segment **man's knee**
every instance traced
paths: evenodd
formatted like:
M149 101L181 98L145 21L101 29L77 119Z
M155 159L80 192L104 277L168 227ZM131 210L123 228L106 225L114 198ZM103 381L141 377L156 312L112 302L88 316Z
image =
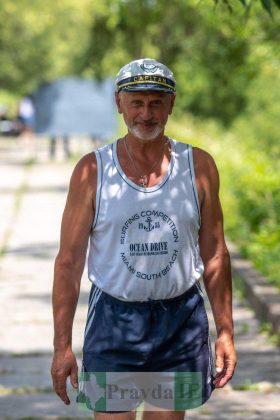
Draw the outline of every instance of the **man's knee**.
M184 420L185 416L185 411L169 411L166 410L162 411L144 411L143 415L142 420Z

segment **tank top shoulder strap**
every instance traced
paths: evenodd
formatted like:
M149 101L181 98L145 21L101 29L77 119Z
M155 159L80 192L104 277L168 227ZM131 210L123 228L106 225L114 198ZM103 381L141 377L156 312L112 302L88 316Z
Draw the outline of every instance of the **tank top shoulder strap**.
M111 145L106 145L106 146L96 149L96 150L92 152L95 153L96 158L97 162L97 184L95 202L95 212L94 219L92 225L92 229L94 229L97 223L100 206L103 181L105 168L107 169L109 164L112 162L112 149Z
M97 155L98 155L101 162L97 162L100 163L101 163L103 171L105 171L108 166L108 165L112 164L113 160L112 158L113 152L112 153L113 148L112 144L109 144L102 147L101 147L94 151L97 157Z
M176 142L175 144L175 148L180 162L179 166L182 166L189 169L194 199L200 222L201 222L201 217L200 210L198 193L197 189L193 157L193 147L192 145L188 143Z

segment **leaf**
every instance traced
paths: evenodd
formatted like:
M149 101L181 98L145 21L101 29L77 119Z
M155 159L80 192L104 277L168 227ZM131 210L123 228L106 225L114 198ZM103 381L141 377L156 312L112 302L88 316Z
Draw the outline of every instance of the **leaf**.
M248 0L239 0L245 8L246 7L248 6L247 1Z
M263 4L264 9L268 10L267 11L270 15L272 18L272 14L271 1L269 0L261 0L262 6Z
M274 2L279 9L280 9L280 0L274 0Z
M233 11L232 7L228 0L223 0L223 2L227 7L230 13L234 12Z

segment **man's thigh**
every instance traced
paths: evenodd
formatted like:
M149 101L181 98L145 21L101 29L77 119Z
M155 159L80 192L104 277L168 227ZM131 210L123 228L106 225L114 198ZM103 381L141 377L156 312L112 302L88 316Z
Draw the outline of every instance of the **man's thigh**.
M141 420L184 420L185 416L185 411L145 411L144 410L143 415Z

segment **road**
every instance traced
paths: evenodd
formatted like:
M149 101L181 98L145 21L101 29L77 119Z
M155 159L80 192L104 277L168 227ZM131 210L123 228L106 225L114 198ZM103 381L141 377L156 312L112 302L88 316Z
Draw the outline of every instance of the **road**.
M72 402L70 406L63 405L53 391L49 370L52 356L52 322L51 297L53 262L58 249L60 222L68 187L69 179L74 166L74 159L65 163L61 150L56 161L49 162L46 140L37 140L36 162L30 162L28 151L24 151L19 140L8 140L0 139L0 246L2 253L0 260L1 291L0 306L0 419L16 419L31 418L36 419L61 418L73 419L80 418L91 418L89 413L78 410L75 404L75 394L69 387ZM238 363L235 375L230 384L221 390L215 390L211 399L201 408L189 411L186 418L191 419L280 419L280 350L272 344L266 335L259 332L260 327L251 310L236 292L234 300L235 340L238 357ZM73 338L73 347L78 357L79 367L81 363L81 350L90 284L84 272L82 280L81 293L75 318ZM75 150L83 153L91 150L92 144L84 139L83 145L78 140L71 145ZM215 332L211 315L209 310L212 343L214 343Z

